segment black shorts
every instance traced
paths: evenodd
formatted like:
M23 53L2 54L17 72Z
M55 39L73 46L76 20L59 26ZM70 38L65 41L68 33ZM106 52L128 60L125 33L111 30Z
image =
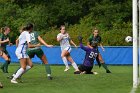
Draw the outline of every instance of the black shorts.
M78 68L81 72L86 71L86 74L93 74L91 71L93 67L92 65L92 67L84 66L83 64L78 67Z

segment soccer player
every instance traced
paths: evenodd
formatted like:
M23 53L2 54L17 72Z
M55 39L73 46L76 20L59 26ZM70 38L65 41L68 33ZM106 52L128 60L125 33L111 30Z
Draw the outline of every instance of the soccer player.
M81 72L80 74L84 74L82 73L87 74L92 74L95 72L91 72L91 71L93 67L94 61L98 55L99 52L98 52L97 48L94 48L94 45L92 45L89 47L87 47L83 46L82 41L83 38L80 36L78 36L78 39L80 43L80 48L86 52L85 58L83 64L78 67ZM79 72L75 72L75 74L79 74Z
M6 26L7 27L1 28L0 42L0 48L6 55L7 57L8 55L8 59L6 59L6 61L1 67L1 68L4 73L8 73L8 65L9 65L11 61L10 62L10 57L6 49L7 44L8 45L11 45L13 43L10 43L10 39L8 34L10 33L10 28Z
M31 48L39 47L41 45L39 44L35 44L37 45L30 44L31 40L30 39L30 34L29 33L31 29L31 27L26 27L26 30L23 30L20 35L18 39L16 41L16 45L18 45L16 49L16 52L15 52L18 59L19 59L21 67L20 68L16 73L12 79L11 78L11 83L19 83L16 81L17 79L18 78L24 73L31 68L32 64L32 62L30 58L29 57L26 52L28 47Z
M51 71L50 65L49 65L46 57L43 51L40 46L38 47L32 48L28 48L27 51L28 56L31 58L33 58L35 55L40 58L43 63L44 63L47 75L48 79L51 80L52 80ZM30 36L31 42L29 43L34 44L36 44L41 43L45 45L47 47L53 47L53 45L48 45L40 36L37 31L33 31L33 24L29 23L30 24L26 24L28 25L26 26L31 28L30 31ZM14 73L13 76L15 75Z
M71 46L70 43L76 47L78 47L76 45L71 39L68 33L66 32L65 27L63 24L60 28L60 32L57 36L57 41L59 41L60 42L61 50L62 51L61 54L62 59L66 67L64 71L68 71L70 69L68 65L68 61L67 63L68 60L72 65L74 67L75 71L78 71L78 68L76 63L75 63L70 55L71 50Z
M102 45L101 40L101 36L100 38L98 29L94 28L96 29L93 29L93 35L90 36L88 40L87 46L92 48L91 44L92 46L93 44L94 48L96 48L98 51L98 45L100 45L103 51L105 51ZM106 73L111 73L111 72L108 68L103 59L100 53L99 52L97 58L96 59L98 63L99 61L99 65L101 62L101 64L106 71Z
M33 48L28 48L27 53L31 59L32 58L35 56L35 55L40 58L43 63L44 63L47 75L48 79L51 80L52 80L51 74L51 70L50 65L49 65L46 57L42 49L40 48L42 47L37 47ZM37 31L33 31L33 24L29 24L26 26L30 26L32 28L30 32L31 42L29 43L34 44L36 44L41 43L47 47L53 47L53 45L50 45L45 42L38 33Z

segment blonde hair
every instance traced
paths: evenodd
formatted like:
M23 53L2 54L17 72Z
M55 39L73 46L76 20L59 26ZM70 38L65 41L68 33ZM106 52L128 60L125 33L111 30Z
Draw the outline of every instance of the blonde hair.
M9 28L10 27L6 26L4 27L2 27L0 32L3 33L5 33L3 32Z

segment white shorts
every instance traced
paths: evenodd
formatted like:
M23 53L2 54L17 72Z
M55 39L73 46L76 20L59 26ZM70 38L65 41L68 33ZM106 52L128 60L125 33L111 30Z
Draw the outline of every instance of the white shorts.
M70 53L72 49L70 48L72 47L67 47L65 48L61 48L61 51L65 50L69 52Z
M22 53L16 52L16 55L18 59L24 58L28 58L30 57L26 54L28 53Z

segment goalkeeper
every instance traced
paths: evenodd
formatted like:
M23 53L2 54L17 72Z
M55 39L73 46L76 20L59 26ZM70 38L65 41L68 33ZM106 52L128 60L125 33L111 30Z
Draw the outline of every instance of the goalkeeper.
M84 60L83 64L78 67L78 69L79 69L81 73L89 74L93 74L93 72L91 72L91 71L93 67L94 61L96 58L98 54L98 52L96 48L92 47L92 44L91 47L93 48L83 46L82 41L83 38L80 36L78 36L78 39L80 43L80 48L85 51L86 51L85 59ZM75 74L76 74L76 73L75 72Z

